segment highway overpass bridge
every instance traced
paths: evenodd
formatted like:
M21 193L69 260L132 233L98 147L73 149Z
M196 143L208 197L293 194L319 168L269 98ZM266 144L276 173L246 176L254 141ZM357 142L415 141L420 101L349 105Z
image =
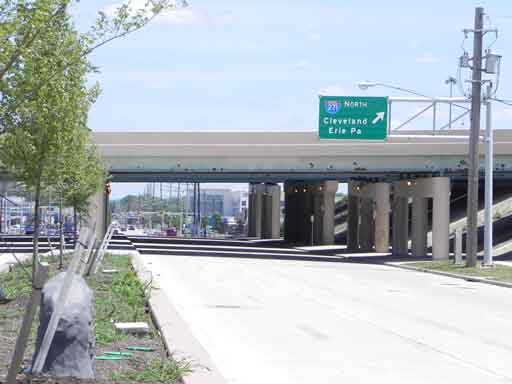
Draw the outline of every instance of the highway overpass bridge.
M355 250L374 250L388 253L391 242L393 253L398 255L408 253L410 202L412 202L412 253L423 256L427 253L428 200L432 198L433 257L443 259L449 256L449 227L450 181L465 179L468 155L468 130L451 130L442 132L424 131L406 131L391 136L385 141L320 140L316 132L154 132L94 133L94 140L101 155L109 165L113 181L145 181L251 182L249 201L249 235L266 238L280 237L280 187L275 183L284 182L285 202L285 240L298 243L327 244L334 242L334 197L339 181L349 183L348 246ZM504 180L512 178L512 130L495 131L494 160L495 178Z
M319 140L317 132L112 132L94 132L93 137L101 155L110 166L113 182L136 181L140 182L159 181L248 182L282 182L292 180L335 180L344 182L356 178L372 178L394 180L402 178L406 175L444 175L454 177L464 177L467 164L468 142L468 130L451 130L433 135L431 131L404 131L391 137L386 141L363 141ZM512 130L495 131L495 178L512 178Z
M408 130L391 136L385 141L320 140L315 132L94 132L93 139L101 156L108 163L113 182L251 182L249 201L249 236L275 238L280 236L280 182L284 182L285 202L285 240L293 243L328 244L334 242L334 196L339 182L349 182L348 246L355 250L375 250L379 252L389 252L391 242L393 253L400 255L408 252L409 220L409 203L412 202L412 250L414 254L426 255L428 212L428 200L432 199L433 256L440 259L448 257L449 231L450 181L465 179L468 155L468 130L454 130L437 132ZM512 130L496 130L494 141L494 176L498 181L512 179ZM92 211L101 225L97 228L101 232L106 228L106 199L102 192L96 196ZM483 144L481 155L483 169Z

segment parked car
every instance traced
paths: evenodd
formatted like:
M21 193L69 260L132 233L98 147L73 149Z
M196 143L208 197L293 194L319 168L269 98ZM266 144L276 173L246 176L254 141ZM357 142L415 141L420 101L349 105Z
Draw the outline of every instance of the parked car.
M29 224L25 225L24 231L26 235L33 235L34 233L34 225L32 224Z
M53 225L48 225L47 228L47 232L48 236L58 236L59 234L59 228L57 226Z
M171 237L176 237L177 235L177 229L174 227L169 227L171 228L167 228L165 232L166 232L166 236Z

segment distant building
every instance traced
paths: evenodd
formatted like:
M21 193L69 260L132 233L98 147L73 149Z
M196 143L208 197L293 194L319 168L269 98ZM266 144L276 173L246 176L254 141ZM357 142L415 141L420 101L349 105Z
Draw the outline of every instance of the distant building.
M200 193L201 201L201 216L210 216L216 213L224 217L241 217L244 213L243 198L242 196L244 192L238 191L233 191L229 189L201 189ZM187 208L189 211L193 211L193 195L191 192L186 200ZM245 197L245 207L247 204L247 197Z

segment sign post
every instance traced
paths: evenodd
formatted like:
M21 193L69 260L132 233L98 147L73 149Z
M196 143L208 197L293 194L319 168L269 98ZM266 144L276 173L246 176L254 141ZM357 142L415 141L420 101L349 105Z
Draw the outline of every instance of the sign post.
M384 140L387 138L388 126L388 97L334 96L320 96L319 117L319 139L367 140Z

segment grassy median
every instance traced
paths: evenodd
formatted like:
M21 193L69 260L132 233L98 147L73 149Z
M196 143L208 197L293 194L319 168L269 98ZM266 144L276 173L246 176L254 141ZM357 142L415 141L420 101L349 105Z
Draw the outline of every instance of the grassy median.
M148 305L150 287L141 283L132 269L129 256L106 254L101 269L117 269L118 273L108 274L99 272L95 275L87 279L87 283L94 292L94 327L96 339L96 356L114 354L122 355L123 359L97 360L95 364L97 380L82 382L87 383L182 383L182 377L191 371L191 363L168 354L164 346L160 335L152 321ZM0 374L0 383L7 372L9 357L13 350L27 298L30 294L29 271L30 265L14 266L10 272L0 273L0 285L6 293L9 302L0 304ZM134 322L132 321L147 322L151 328L148 334L138 336L117 332L114 327L114 322ZM33 328L25 358L25 366L29 366L33 353L37 320L33 323ZM50 262L50 275L57 274L56 263ZM142 350L134 351L128 350L127 347L137 347ZM37 382L53 383L52 378ZM81 380L73 380L72 383L81 383Z
M434 261L428 262L421 262L407 263L407 266L411 266L428 270L452 273L473 277L477 277L512 283L512 267L501 265L496 265L492 267L486 267L484 268L480 266L468 268L462 265L456 265L451 261Z

